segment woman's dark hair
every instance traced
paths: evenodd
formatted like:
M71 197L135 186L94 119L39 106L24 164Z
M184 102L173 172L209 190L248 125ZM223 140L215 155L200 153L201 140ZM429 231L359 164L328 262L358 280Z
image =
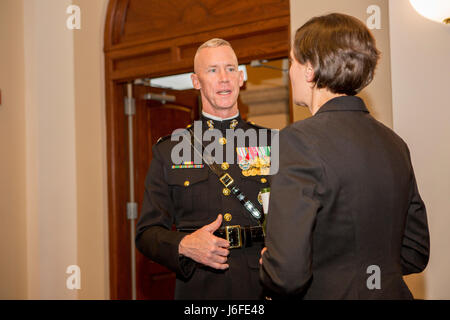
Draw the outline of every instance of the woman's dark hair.
M335 13L312 18L297 30L294 41L293 50L295 59L302 64L309 61L314 69L315 75L314 81L318 88L328 88L331 92L339 94L355 95L372 81L374 73L380 54L376 47L376 42L371 33L361 21L345 14Z

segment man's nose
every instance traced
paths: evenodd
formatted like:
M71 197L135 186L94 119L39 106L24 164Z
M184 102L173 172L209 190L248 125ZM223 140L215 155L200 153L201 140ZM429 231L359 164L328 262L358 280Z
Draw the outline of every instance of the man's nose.
M229 76L227 72L226 71L226 70L221 69L219 72L219 81L222 82L228 82L229 80Z

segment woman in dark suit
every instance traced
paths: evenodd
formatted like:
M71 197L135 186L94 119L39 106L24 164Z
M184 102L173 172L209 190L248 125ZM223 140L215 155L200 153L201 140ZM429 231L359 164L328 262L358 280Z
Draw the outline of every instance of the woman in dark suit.
M413 297L401 276L423 271L429 259L429 236L425 206L418 191L407 145L399 136L371 116L361 98L354 96L371 82L379 57L374 38L364 24L353 17L341 14L331 14L311 19L297 30L292 50L290 73L294 102L299 105L308 107L313 117L295 123L280 132L280 171L272 180L267 229L266 248L262 252L260 276L263 283L274 295L296 295L308 299L407 299Z

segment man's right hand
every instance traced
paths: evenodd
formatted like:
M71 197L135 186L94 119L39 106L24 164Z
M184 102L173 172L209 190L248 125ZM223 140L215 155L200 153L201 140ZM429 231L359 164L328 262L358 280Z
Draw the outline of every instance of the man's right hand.
M197 262L213 268L223 270L228 268L227 259L229 252L228 248L230 244L227 240L214 236L213 233L220 228L222 221L222 215L218 215L217 219L212 223L201 228L191 234L185 236L181 241L179 245L179 254L183 255L192 259Z

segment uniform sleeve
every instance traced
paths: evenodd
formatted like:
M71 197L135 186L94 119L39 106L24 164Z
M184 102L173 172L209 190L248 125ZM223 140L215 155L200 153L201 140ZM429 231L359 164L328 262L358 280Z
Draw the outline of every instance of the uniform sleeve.
M196 264L193 260L179 255L178 248L180 242L186 233L179 232L171 230L174 218L170 193L164 166L158 151L157 144L153 148L153 158L146 178L144 198L142 208L142 213L137 225L137 232L135 241L137 249L148 258L168 268L179 276L187 278L193 273Z
M428 227L426 209L419 193L414 173L412 170L412 178L410 202L406 220L405 232L403 238L401 254L402 269L403 275L422 272L425 268L429 259L430 246L429 231Z
M278 174L272 178L267 228L266 246L267 250L263 256L263 262L260 272L260 277L264 285L272 292L279 295L298 294L305 290L312 276L312 244L313 230L317 213L321 205L319 193L322 184L323 172L320 160L314 154L312 148L307 146L307 139L299 132L291 128L287 128L280 132L280 168Z

